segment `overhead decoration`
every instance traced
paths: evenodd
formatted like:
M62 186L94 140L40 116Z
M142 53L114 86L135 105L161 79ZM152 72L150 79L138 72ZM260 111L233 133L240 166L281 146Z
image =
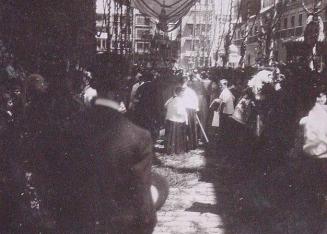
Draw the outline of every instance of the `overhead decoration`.
M303 38L304 36L304 42L308 45L309 45L312 51L309 60L309 65L312 70L320 71L321 72L322 71L315 60L317 59L317 43L325 40L324 28L324 24L321 15L320 17L320 13L326 10L327 6L321 8L321 1L315 1L315 3L312 10L310 11L308 7L305 5L304 0L302 0L302 6L305 11L306 11L307 15L307 20L305 28Z
M188 13L190 9L198 0L131 0L131 6L138 9L142 13L151 17L156 21L159 29L165 32L170 31L177 27L181 22L182 17L183 17ZM171 23L172 27L169 27Z

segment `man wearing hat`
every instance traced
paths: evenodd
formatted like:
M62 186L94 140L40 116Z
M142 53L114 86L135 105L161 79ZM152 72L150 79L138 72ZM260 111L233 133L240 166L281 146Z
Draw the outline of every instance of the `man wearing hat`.
M219 97L212 102L216 102L220 104L219 108L220 114L220 126L222 134L222 138L225 144L226 143L227 143L230 137L230 130L228 124L229 126L229 119L232 115L234 112L234 100L235 98L231 92L228 87L228 82L226 79L222 79L221 81L220 79L220 87L222 91Z
M94 105L83 113L74 124L70 132L74 132L73 141L70 147L70 158L77 158L69 165L70 171L62 171L71 182L62 182L72 185L72 188L66 185L67 189L62 191L63 203L61 219L62 223L62 233L133 233L148 234L152 232L156 223L156 214L150 191L151 183L151 170L153 154L153 147L150 133L135 125L122 115L120 104L114 100L114 94L117 87L115 76L99 68L95 72L97 97L94 101Z
M144 80L142 78L143 76L141 72L138 72L135 76L136 83L132 86L131 95L130 93L129 108L127 108L131 111L134 111L136 105L138 100L137 100L136 96L138 88L142 85L144 84Z

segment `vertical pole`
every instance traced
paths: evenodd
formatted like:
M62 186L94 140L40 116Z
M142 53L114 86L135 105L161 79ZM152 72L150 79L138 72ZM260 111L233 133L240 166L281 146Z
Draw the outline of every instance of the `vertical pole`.
M123 39L123 16L124 18L123 13L123 6L121 2L119 5L120 6L119 19L119 54L122 55L123 55L124 50Z
M111 22L111 7L112 1L110 0L108 2L107 0L108 7L107 5L108 9L107 23L106 27L107 26L107 44L106 48L107 46L107 50L110 54L111 50L111 24L110 26Z

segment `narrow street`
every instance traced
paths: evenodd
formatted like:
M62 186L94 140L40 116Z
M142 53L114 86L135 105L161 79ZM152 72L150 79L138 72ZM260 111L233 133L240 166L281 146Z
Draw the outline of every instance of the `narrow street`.
M221 219L216 210L217 201L216 200L214 184L201 179L201 171L206 167L206 162L203 149L198 149L182 155L168 155L157 154L157 157L161 160L163 164L155 168L154 170L168 178L170 186L169 196L163 208L157 213L158 217L158 223L154 233L158 234L171 233L223 233L223 229ZM214 173L215 167L212 168L212 173Z
M164 206L157 212L158 222L154 234L203 234L207 233L226 234L230 233L245 234L283 234L287 233L296 234L327 233L326 226L326 215L318 196L310 186L310 176L308 171L303 170L297 166L290 172L283 167L270 171L258 169L258 164L242 159L233 158L227 154L221 154L211 145L206 151L202 148L182 155L166 155L159 153L155 154L162 163L154 167L154 170L168 179L170 187L169 196ZM298 176L299 171L303 172L304 176Z

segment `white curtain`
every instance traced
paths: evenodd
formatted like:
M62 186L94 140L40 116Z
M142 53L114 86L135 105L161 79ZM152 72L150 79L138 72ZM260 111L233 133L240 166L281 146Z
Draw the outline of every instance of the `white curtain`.
M167 23L174 23L178 22L181 18L187 14L192 6L196 3L196 0L133 0L131 1L132 7L137 8L140 12L145 14L153 18L157 21L159 20L159 16L163 8L166 12L167 19Z

